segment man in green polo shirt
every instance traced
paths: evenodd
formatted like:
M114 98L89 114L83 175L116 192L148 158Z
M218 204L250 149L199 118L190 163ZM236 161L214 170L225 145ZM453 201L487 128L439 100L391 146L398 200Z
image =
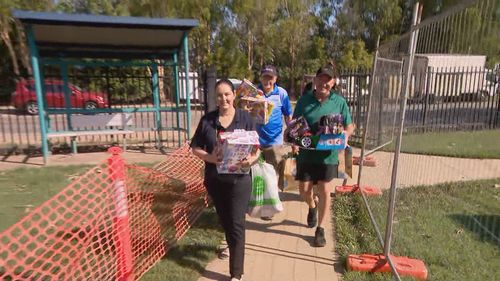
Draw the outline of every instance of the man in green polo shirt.
M315 246L322 247L326 245L326 241L324 233L323 225L331 207L330 194L332 190L332 180L338 176L338 150L325 151L315 150L309 150L300 148L297 158L297 169L296 178L299 182L299 187L301 196L309 206L309 212L307 218L308 227L312 228L317 225L314 241ZM298 101L292 118L304 117L310 126L313 133L317 133L319 122L322 116L334 114L341 114L343 118L346 135L348 136L353 133L354 128L348 108L348 106L344 98L332 90L335 85L338 75L334 65L329 64L319 68L313 81L314 89L304 94ZM319 201L317 205L313 197L313 184L318 183ZM294 151L299 150L295 146Z

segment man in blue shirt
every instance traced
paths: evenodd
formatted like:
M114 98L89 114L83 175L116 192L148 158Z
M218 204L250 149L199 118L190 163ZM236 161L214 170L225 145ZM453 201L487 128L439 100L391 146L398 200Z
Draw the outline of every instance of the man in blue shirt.
M279 177L278 182L278 186L282 191L284 188L284 176L285 160L283 156L287 153L287 149L283 145L283 118L287 124L291 120L292 108L287 91L276 84L278 76L276 68L270 64L261 69L260 82L259 88L263 91L265 100L274 105L272 113L267 124L257 124L257 129L260 139L260 144L263 154L265 160L274 166ZM291 148L287 147L290 152Z

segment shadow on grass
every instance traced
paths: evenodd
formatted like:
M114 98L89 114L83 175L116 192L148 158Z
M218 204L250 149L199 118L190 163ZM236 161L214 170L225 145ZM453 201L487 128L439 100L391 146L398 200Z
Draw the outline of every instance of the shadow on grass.
M488 242L496 246L500 246L500 215L483 215L461 214L453 214L448 216L464 228L473 234L475 238L479 240L484 242ZM457 230L458 235L461 229Z
M205 271L206 262L212 258L216 251L218 245L208 243L208 241L199 237L196 241L183 243L185 241L182 241L169 249L164 259L172 262L186 268L190 268L200 273L206 272ZM221 231L223 230L219 226L217 216L212 208L204 210L191 228L186 238L189 239L189 235L195 232L205 233L209 229Z

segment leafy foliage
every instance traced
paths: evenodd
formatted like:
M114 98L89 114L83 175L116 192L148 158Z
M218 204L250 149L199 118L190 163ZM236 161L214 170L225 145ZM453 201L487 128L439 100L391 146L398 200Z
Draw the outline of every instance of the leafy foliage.
M3 58L0 70L0 92L10 92L13 83L9 81L20 75L29 74L29 61L27 52L21 48L25 39L22 32L11 18L10 12L11 8L41 11L40 10L124 16L197 18L200 25L190 33L190 58L192 70L202 73L211 65L215 65L217 72L221 76L258 80L259 70L264 64L274 64L278 69L280 76L278 83L286 88L293 97L298 91L303 75L312 73L321 65L332 60L342 69L370 68L377 39L380 35L381 41L391 39L409 29L413 6L417 0L377 0L371 1L355 0L206 0L165 1L159 0L63 0L59 1L5 0L0 2L0 19L2 35L0 50ZM500 14L493 9L484 9L487 14L471 10L463 20L468 25L472 35L460 33L461 28L455 28L452 24L446 25L447 30L436 30L435 35L451 34L444 51L454 50L488 55L488 66L492 67L500 61L498 18ZM441 13L458 4L460 0L423 1L423 18ZM489 34L474 34L482 17L491 19L492 27ZM459 49L467 46L464 41L477 42L480 35L482 44L466 50ZM484 1L485 5L492 5L493 1ZM5 55L11 59L5 61Z

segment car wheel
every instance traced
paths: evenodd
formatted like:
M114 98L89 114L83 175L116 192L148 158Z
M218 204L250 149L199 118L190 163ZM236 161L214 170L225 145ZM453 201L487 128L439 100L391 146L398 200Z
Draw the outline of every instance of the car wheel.
M87 110L92 110L97 109L97 103L96 103L92 101L87 101L86 103L85 101L84 108Z
M311 146L312 142L311 138L309 137L305 137L301 139L301 145L306 148L309 148Z
M37 115L38 113L38 104L34 101L28 101L25 105L25 110L28 114L33 115Z

